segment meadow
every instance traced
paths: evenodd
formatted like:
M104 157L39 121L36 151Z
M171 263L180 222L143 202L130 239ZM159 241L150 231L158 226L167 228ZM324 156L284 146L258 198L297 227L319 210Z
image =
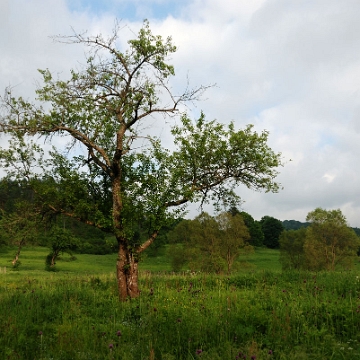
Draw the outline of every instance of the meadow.
M187 272L172 274L166 257L146 258L141 266L141 297L121 304L118 300L114 268L116 255L76 255L77 259L73 262L66 255L57 265L57 272L45 271L44 259L49 249L41 248L26 248L21 255L21 264L18 270L10 270L11 249L0 254L0 359L122 359L126 360L227 359L360 359L360 284L357 269L346 272L321 273L299 272L282 272L278 259L279 255L276 250L260 249L238 273L226 276Z

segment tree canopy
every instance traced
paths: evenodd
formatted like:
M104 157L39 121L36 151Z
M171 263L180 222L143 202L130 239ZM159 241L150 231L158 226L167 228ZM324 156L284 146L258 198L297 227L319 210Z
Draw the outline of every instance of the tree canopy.
M267 247L270 248L279 248L279 239L280 235L284 229L281 221L273 217L269 216L263 216L260 221L261 226L264 236L263 244Z
M136 38L128 41L128 48L124 50L118 48L119 26L115 28L112 36L106 39L101 35L92 37L76 33L72 36L57 39L61 41L85 45L89 50L84 67L72 71L69 80L56 79L49 70L40 70L44 84L37 89L37 102L33 103L14 95L10 87L1 99L3 110L0 119L0 131L11 137L10 147L0 150L0 157L9 177L26 179L33 186L43 212L64 215L114 234L118 243L117 275L120 300L138 296L138 265L140 254L154 242L161 228L171 219L180 215L188 202L213 202L216 206L222 203L234 205L239 198L233 190L241 184L253 189L276 192L280 186L275 180L282 157L267 145L268 131L257 133L251 125L237 131L234 124L224 125L214 120L207 121L204 114L193 121L186 113L179 111L181 104L198 99L206 87L188 88L179 95L174 94L169 81L175 72L167 57L176 51L170 36L165 39L152 33L149 24L146 20ZM174 147L166 149L151 130L152 124L163 119L159 114L169 118ZM145 239L135 235L140 221L147 230ZM47 153L35 137L53 145ZM47 180L40 182L32 181L40 178Z
M317 208L313 211L308 213L306 220L310 222L310 226L296 230L285 231L281 234L280 239L281 261L284 268L300 268L314 270L334 270L338 267L351 268L360 245L360 241L354 230L348 227L345 217L339 209L335 210L326 210L321 208Z
M249 231L241 215L237 214L233 216L228 212L224 212L214 217L206 213L202 213L193 220L185 220L177 225L170 235L175 244L170 248L169 256L172 260L174 270L180 270L181 266L187 264L192 271L199 270L208 272L225 273L230 273L233 269L236 262L241 254L247 254L252 251L252 247L248 242L250 238Z
M306 220L311 222L311 226L307 229L306 240L304 246L305 255L309 268L317 270L318 269L334 270L339 265L348 268L352 267L354 258L359 248L360 242L353 229L348 226L345 218L340 209L334 210L327 210L318 208L308 214Z

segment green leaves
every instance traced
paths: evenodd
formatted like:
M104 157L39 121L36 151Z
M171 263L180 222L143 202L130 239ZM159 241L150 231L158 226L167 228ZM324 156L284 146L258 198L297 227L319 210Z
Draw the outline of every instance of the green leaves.
M184 114L179 125L173 127L174 147L169 150L163 147L160 140L153 137L151 127L160 114L165 116L177 114L180 104L198 99L207 87L201 86L176 95L172 94L169 78L175 74L173 66L168 63L168 57L177 50L170 37L165 39L152 33L148 21L145 21L136 38L128 41L128 50L119 49L117 42L119 26L115 28L113 36L106 40L102 36L86 37L80 34L65 38L65 42L85 45L90 49L83 66L71 71L68 79L55 78L49 70L39 70L44 84L36 91L38 103L34 104L11 95L11 89L1 101L5 111L0 120L0 131L9 134L13 139L9 149L0 151L0 157L10 177L24 177L33 186L37 205L46 216L67 216L114 234L119 244L118 272L121 296L139 294L138 289L129 289L130 284L136 284L134 278L124 283L131 272L124 269L137 269L138 254L145 250L156 238L160 229L172 218L182 214L188 202L212 202L216 208L235 206L240 200L234 189L240 184L256 190L278 191L279 185L275 180L282 156L272 151L267 144L268 132L256 133L251 125L237 131L234 124L225 125L215 121L207 121L203 113L195 122ZM42 148L27 138L35 135L52 144L54 148L42 157ZM141 238L147 231L148 239Z
M234 131L234 124L230 124L228 127L215 121L206 121L203 113L195 123L184 115L182 119L182 125L173 127L174 143L179 147L173 154L174 173L183 183L191 194L200 194L204 202L209 194L214 201L225 200L229 201L235 197L233 191L236 185L243 184L252 189L277 192L280 185L273 180L278 175L277 169L281 164L281 154L274 153L267 145L268 132L259 134L253 131L253 127L249 125L244 130Z
M309 269L314 270L334 270L339 266L346 269L353 268L354 260L360 245L360 240L353 230L347 226L345 217L339 209L335 210L327 210L318 208L313 211L308 213L306 220L312 222L308 228L294 231L288 231L283 234L280 242L284 266Z
M247 244L250 237L248 229L245 224L242 216L238 214L234 216L226 212L213 217L206 213L201 214L193 220L185 220L179 223L173 231L171 237L178 244L172 246L174 254L170 251L169 254L176 266L185 264L185 258L191 270L201 270L209 272L231 272L233 266L240 254L251 252L252 247ZM179 244L183 244L181 248Z

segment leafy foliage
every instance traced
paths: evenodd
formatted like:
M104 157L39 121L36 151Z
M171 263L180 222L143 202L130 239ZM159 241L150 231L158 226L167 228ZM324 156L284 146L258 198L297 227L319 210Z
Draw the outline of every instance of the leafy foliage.
M280 249L280 261L284 270L291 269L302 269L306 268L306 260L304 252L304 247L306 235L306 228L300 228L297 230L286 230L281 233L279 241Z
M260 247L264 245L264 235L261 224L259 221L255 221L251 215L245 212L241 212L240 214L243 218L246 226L247 226L249 230L250 236L249 244L256 247Z
M76 249L78 245L78 240L73 236L71 232L65 229L56 226L52 228L52 229L49 235L51 246L51 251L46 258L46 265L51 268L55 266L57 260L62 253L67 253L72 255L72 251Z
M31 203L26 201L17 201L14 205L14 212L3 212L0 222L0 228L2 241L8 245L16 246L17 248L12 264L15 268L19 263L20 252L23 246L30 243L32 244L36 244L37 240L38 227L40 223L39 215L33 211L33 207Z
M307 215L307 219L310 223L310 227L295 230L286 231L281 234L280 240L281 260L283 268L288 268L318 270L334 270L339 266L347 269L353 266L354 260L360 245L360 241L354 230L347 226L346 219L340 210L326 210L318 208Z
M241 254L246 254L251 252L252 248L248 243L250 236L247 228L240 214L233 216L227 212L223 212L215 218L204 212L193 220L185 220L177 225L171 235L172 240L176 242L170 249L169 254L172 260L172 266L175 271L179 270L187 263L191 270L200 270L208 272L212 272L221 273L225 272L230 273L233 269L234 265Z
M275 181L281 161L281 155L274 152L267 144L268 132L256 133L251 125L242 130L236 130L233 123L227 126L216 121L207 121L203 113L195 122L183 112L179 123L172 122L171 133L174 138L174 148L172 152L162 146L161 141L149 130L154 120L159 120L159 115L170 116L177 114L181 104L198 99L206 88L186 89L181 95L173 95L168 79L175 74L173 66L167 62L169 56L177 50L171 39L151 34L149 23L145 21L136 38L128 41L128 49L122 52L117 46L119 26L110 38L105 39L100 35L93 37L77 34L59 40L71 43L81 43L89 48L85 66L79 70L72 70L69 80L55 79L49 70L40 70L44 85L37 90L38 103L34 104L14 96L10 87L2 99L4 114L0 119L0 131L12 137L8 150L0 150L0 158L10 177L23 178L34 185L42 212L54 216L62 214L115 235L118 245L117 273L120 299L139 296L137 275L140 256L156 239L161 229L183 213L185 204L189 202L213 202L216 207L223 204L227 207L240 201L234 190L240 184L258 190L278 192L279 184ZM28 138L35 135L53 144L52 150L46 155L40 146ZM142 239L139 222L148 235L146 239ZM33 182L34 178L41 178L41 182ZM66 146L58 146L65 141Z
M311 224L308 222L302 222L294 220L285 220L281 222L285 230L297 230L301 228L305 227L305 228L309 226Z
M335 270L336 266L340 265L346 268L351 268L358 249L360 245L360 241L353 230L347 226L346 219L340 210L326 210L318 208L307 215L307 220L312 223L307 232L306 241L304 245L304 250L308 265L310 269L319 270L317 269Z
M284 229L282 224L281 221L270 216L265 216L261 218L260 222L264 236L264 242L263 242L266 247L274 249L279 247L279 239L280 235Z

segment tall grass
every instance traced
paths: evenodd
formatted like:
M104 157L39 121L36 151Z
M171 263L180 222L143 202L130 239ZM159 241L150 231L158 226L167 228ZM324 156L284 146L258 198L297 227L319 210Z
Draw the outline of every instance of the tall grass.
M219 276L202 274L164 275L143 271L141 275L141 297L121 304L117 299L116 281L113 274L86 273L87 266L78 267L85 271L50 273L38 270L0 273L0 359L150 359L212 359L277 359L360 359L360 299L360 284L356 272L332 273L282 272L269 270L247 271L231 276Z

